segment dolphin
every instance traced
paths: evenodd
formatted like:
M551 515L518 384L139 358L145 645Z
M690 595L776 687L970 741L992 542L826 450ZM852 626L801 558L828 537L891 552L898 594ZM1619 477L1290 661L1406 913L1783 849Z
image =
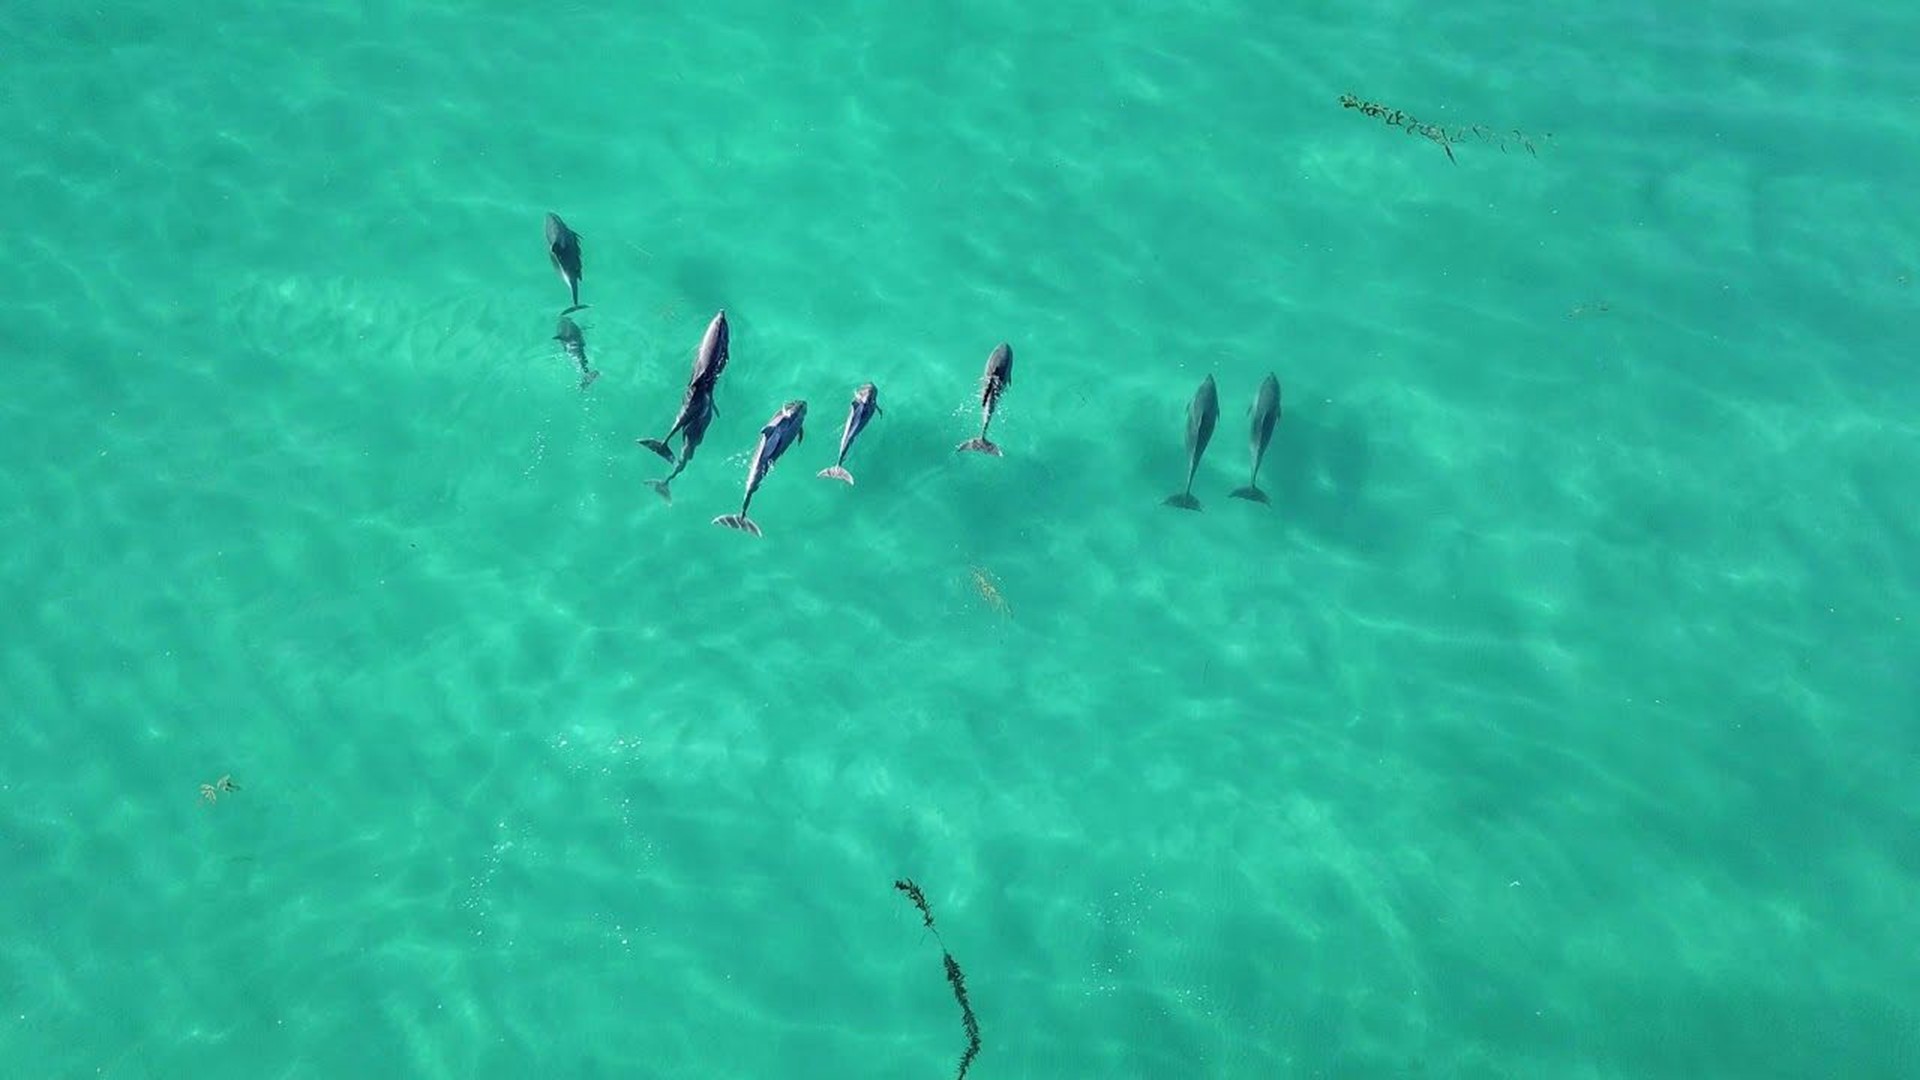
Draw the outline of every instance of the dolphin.
M1212 436L1219 414L1217 392L1213 376L1207 375L1190 404L1185 440L1189 461L1186 489L1181 493L1170 496L1164 501L1166 505L1197 511L1201 509L1201 503L1191 493L1192 483L1198 466Z
M854 483L853 477L844 467L844 461L854 441L871 419L882 412L877 403L877 389L874 383L869 382L860 386L855 392L843 430L838 457L834 466L821 470L817 476L841 480L850 485Z
M556 214L549 212L545 220L545 234L552 264L569 288L572 305L561 313L566 314L588 307L579 302L579 285L582 275L580 236L568 227Z
M704 383L710 388L715 384L730 358L730 327L725 309L720 309L712 319L697 350L690 376L690 383Z
M682 411L686 418L680 426L683 436L683 445L679 459L671 473L663 479L646 481L670 505L672 501L669 485L687 466L702 441L715 413L711 388L696 385L687 390L687 399Z
M718 412L714 400L714 390L729 358L730 331L724 308L713 317L698 348L683 403L668 433L660 439L639 439L638 443L672 463L676 460L668 444L676 434L681 434L694 416L698 397L704 396L706 402L701 408Z
M803 426L807 407L805 401L796 400L785 403L770 419L761 431L761 436L750 463L743 503L739 514L719 516L713 519L713 523L749 533L757 537L762 535L759 527L748 518L747 512L755 492L778 459L791 445L802 440L804 436Z
M981 392L982 426L980 436L957 445L957 450L982 452L996 457L1001 456L1001 449L986 438L986 434L999 399L1012 382L1013 354L1009 344L1001 343L991 352L986 365Z
M580 387L584 391L599 377L600 372L591 370L587 358L584 337L578 325L563 314L559 319L554 340L559 341L567 355L577 362L582 376Z
M1251 410L1251 425L1250 444L1252 452L1252 473L1248 486L1237 489L1231 493L1232 497L1247 499L1264 504L1269 503L1269 498L1257 485L1257 476L1277 422L1281 413L1281 391L1276 376L1270 372L1260 386L1256 401Z
M683 395L683 402L668 433L661 439L638 438L637 443L661 456L670 463L676 462L676 457L669 444L675 435L681 435L683 440L683 453L688 453L686 433L696 421L704 427L711 419L710 413L717 412L713 401L714 385L691 382Z

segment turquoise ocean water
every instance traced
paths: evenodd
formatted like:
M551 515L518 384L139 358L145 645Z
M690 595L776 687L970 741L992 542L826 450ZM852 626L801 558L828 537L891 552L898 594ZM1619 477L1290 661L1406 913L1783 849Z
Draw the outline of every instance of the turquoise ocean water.
M940 950L962 965L983 1044L972 1078L1882 1078L1920 1076L1920 421L1916 421L1920 9L1885 3L1194 3L218 4L17 0L0 9L6 251L0 282L0 1077L950 1077L966 1040ZM663 466L633 443L666 427L706 320L726 307L734 332L716 423L668 506L644 486ZM756 497L761 541L708 524L735 508L758 425L788 397L810 402L809 432ZM549 339L565 299L540 235L550 209L584 236L590 391ZM1185 402L1211 372L1224 413L1188 515L1160 504L1182 481ZM1271 370L1287 404L1262 477L1272 508L1226 498L1248 470L1245 410ZM993 432L1006 457L961 456L984 358L1003 339L1019 363ZM853 489L821 481L853 386L871 378L886 409L852 453ZM1443 148L1339 105L1346 92L1446 127L1526 132L1537 152L1468 135ZM924 887L939 939L891 884L903 876Z

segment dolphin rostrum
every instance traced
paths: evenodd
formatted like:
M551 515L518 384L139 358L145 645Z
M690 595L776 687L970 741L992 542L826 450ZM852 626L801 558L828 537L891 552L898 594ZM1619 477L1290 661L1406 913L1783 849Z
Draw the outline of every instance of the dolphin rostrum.
M796 400L785 403L770 419L761 431L761 436L750 463L743 504L738 514L715 517L713 523L761 536L761 529L748 518L748 509L755 492L778 459L791 445L804 439L803 426L807 407L805 401Z
M579 286L582 275L582 261L579 235L569 228L556 214L549 212L545 220L545 233L551 261L563 281L569 287L572 305L561 314L568 314L588 306L579 303Z
M668 445L675 435L682 434L700 409L717 411L714 401L714 392L719 377L729 359L730 331L724 308L711 320L697 351L683 403L668 433L660 439L639 439L638 443L670 462L675 462L675 456Z
M1003 342L993 350L987 361L981 390L982 424L980 435L958 445L957 450L982 452L996 457L1001 456L1001 449L986 438L987 432L999 399L1012 382L1013 354L1009 344Z
M559 341L567 355L578 364L581 374L580 389L585 390L599 377L600 372L591 369L587 357L584 337L578 325L567 316L563 315L559 319L554 340Z
M682 411L685 420L678 425L683 437L682 449L674 469L663 479L646 481L670 505L672 498L669 485L687 466L702 441L715 413L711 387L696 384L688 388Z
M850 485L854 483L853 477L844 467L844 461L855 439L874 416L880 415L882 411L877 404L877 389L874 383L869 382L860 386L855 392L845 424L835 465L820 471L817 476L841 480Z
M1255 404L1252 408L1250 442L1252 453L1252 473L1249 484L1232 492L1232 496L1266 504L1270 499L1257 485L1257 476L1277 422L1281 413L1281 391L1276 377L1270 372L1260 386Z
M1201 503L1191 493L1192 483L1198 466L1212 436L1219 413L1217 392L1213 376L1207 375L1190 404L1185 440L1189 461L1185 491L1166 498L1166 505L1197 511L1201 509Z

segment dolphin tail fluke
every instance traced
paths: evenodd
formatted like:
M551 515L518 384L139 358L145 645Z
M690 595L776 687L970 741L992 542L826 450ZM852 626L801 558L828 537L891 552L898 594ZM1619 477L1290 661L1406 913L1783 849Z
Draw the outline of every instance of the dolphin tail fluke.
M982 436L959 444L956 449L962 452L971 451L984 453L996 457L1004 456L998 446Z
M844 467L837 465L821 470L817 475L822 478L836 479L844 482L849 485L855 484L852 476Z
M1250 485L1235 490L1231 493L1231 497L1249 500L1262 504L1269 504L1270 500L1266 493L1256 486Z
M1164 501L1165 505L1176 507L1188 510L1201 511L1201 503L1197 498L1189 493L1180 493L1167 497Z
M762 535L760 528L744 514L724 515L712 519L714 524L745 532L757 537Z
M661 456L671 464L676 462L674 454L664 441L653 439L641 439L637 441L639 445Z
M672 504L672 497L670 489L670 480L649 480L645 482L670 505Z
M587 370L583 372L579 387L583 392L587 389L599 378L601 373L596 370Z
M592 305L578 303L576 295L573 304L562 311L560 315L569 315L575 312L588 309Z

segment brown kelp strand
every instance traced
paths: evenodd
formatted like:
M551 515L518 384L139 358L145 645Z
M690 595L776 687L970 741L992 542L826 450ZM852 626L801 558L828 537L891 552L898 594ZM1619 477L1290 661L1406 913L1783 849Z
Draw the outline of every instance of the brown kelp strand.
M967 994L964 974L950 952L943 945L942 950L946 976L962 1013L963 1026L967 1036L967 1045L959 1061L955 1080L964 1080L981 1047L978 1024ZM895 889L905 894L923 916L924 926L933 931L938 941L939 934L924 893L910 878L894 881Z
M972 1062L979 1052L981 1045L977 1021L966 992L964 975L951 953L943 950L943 956L948 980L962 1012L963 1024L968 1040L968 1044L959 1061L956 1080L964 1080Z
M1359 110L1363 115L1382 120L1387 126L1399 128L1409 135L1426 138L1439 144L1450 160L1457 164L1452 147L1457 143L1476 141L1496 145L1504 154L1510 146L1522 148L1531 155L1537 156L1535 137L1517 129L1504 132L1481 125L1453 128L1422 122L1401 110L1360 99L1350 94L1343 94L1339 100L1343 108ZM1553 136L1548 132L1540 139L1549 141Z
M907 895L910 900L921 913L926 927L934 930L934 921L922 890L910 879L904 879L895 881L894 887Z

